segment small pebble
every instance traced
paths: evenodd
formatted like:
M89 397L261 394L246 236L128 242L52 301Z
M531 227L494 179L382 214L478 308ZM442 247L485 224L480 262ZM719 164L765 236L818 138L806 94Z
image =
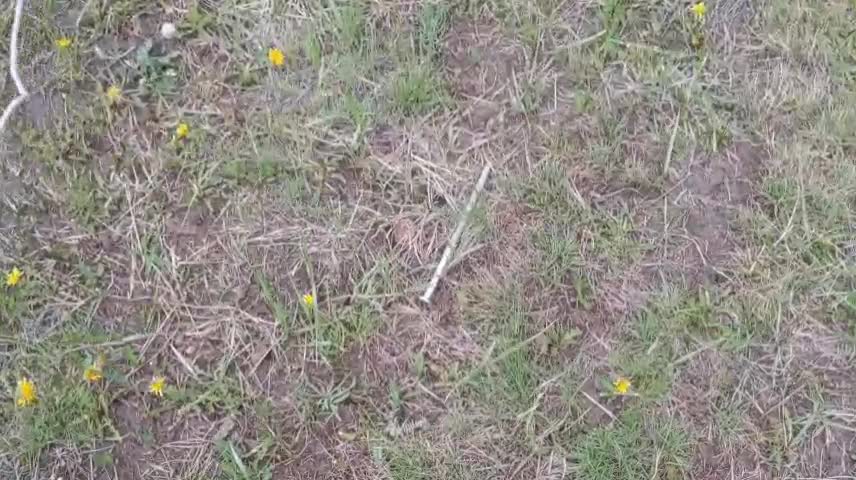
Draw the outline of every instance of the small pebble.
M164 23L161 28L161 36L165 39L170 39L174 38L177 32L175 25L172 23Z

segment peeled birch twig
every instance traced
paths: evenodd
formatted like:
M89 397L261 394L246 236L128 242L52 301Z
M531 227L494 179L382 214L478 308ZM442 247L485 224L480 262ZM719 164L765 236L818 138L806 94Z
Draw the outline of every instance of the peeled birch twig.
M6 107L0 119L0 134L4 131L7 122L16 109L25 101L29 94L20 77L18 70L18 40L22 16L23 12L24 0L16 0L15 13L10 38L10 73L16 87L18 94Z
M483 190L490 172L491 167L489 163L483 169L477 184L471 195L465 208L461 215L459 222L445 249L441 259L429 284L425 292L419 299L424 303L429 305L434 292L443 274L461 237L469 216L474 207L480 193Z

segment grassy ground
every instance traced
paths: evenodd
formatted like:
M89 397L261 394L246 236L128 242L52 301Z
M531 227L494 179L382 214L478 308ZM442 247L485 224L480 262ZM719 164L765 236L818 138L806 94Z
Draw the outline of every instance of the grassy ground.
M856 162L856 4L843 0L711 0L701 20L684 1L586 0L314 0L89 0L28 0L22 35L23 78L34 94L9 124L0 156L0 270L24 273L0 289L0 478L307 479L475 480L500 479L852 478L856 473ZM495 168L430 309L418 302L484 164ZM5 5L0 18L3 49L7 50L12 11ZM37 398L21 402L20 380L33 382ZM160 38L162 23L175 22L178 36ZM166 382L162 397L149 390L156 376ZM271 64L270 48L283 52L283 65ZM15 86L6 78L3 100L12 98Z

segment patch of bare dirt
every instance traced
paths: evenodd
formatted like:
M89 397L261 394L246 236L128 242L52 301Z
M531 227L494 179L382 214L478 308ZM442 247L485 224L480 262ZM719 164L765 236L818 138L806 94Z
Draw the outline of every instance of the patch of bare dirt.
M680 417L685 420L687 425L708 425L711 420L711 412L709 407L720 393L725 385L734 380L725 376L728 371L727 361L719 351L712 349L707 349L688 361L688 367L683 369L680 377L676 379L674 395L676 400L680 406Z
M437 255L440 248L441 239L448 236L445 226L435 218L429 217L416 218L412 215L401 214L391 219L391 227L386 236L392 250L398 252L399 256L410 265L414 267L430 264Z
M520 113L521 84L528 82L523 46L508 40L501 30L501 25L494 19L482 16L475 20L462 18L455 22L446 36L443 54L447 81L458 104L450 146L451 150L460 155L470 155L482 149L490 149L495 165L510 160L518 161L526 156L525 145L529 139L528 124ZM502 148L497 152L492 151L496 148Z
M654 237L658 236L665 241L665 248L661 248L656 257L648 259L648 274L655 278L662 275L666 278L680 276L690 286L716 281L727 268L742 245L737 217L741 209L749 207L754 200L755 183L760 180L768 154L760 147L744 142L734 144L721 154L706 154L699 157L690 156L687 160L678 166L679 180L677 186L668 190L667 226L662 226L663 204L651 204L651 208L660 210L659 217L652 212L648 235Z
M531 261L533 248L531 240L532 232L539 228L543 228L542 222L537 215L522 204L504 199L498 196L490 198L489 215L493 220L489 234L491 238L478 242L480 248L471 254L461 266L459 273L461 277L473 274L478 274L479 270L486 269L497 272L508 271L516 271L524 267Z
M836 426L819 428L812 437L801 454L801 473L806 476L822 478L842 478L856 473L856 433Z
M807 476L832 478L838 476L852 475L856 470L856 421L850 413L856 409L856 380L852 366L854 357L852 342L846 332L838 331L819 324L812 324L799 329L794 335L792 344L795 355L793 368L803 373L800 378L812 388L825 392L825 403L822 407L832 419L827 423L813 425L811 441L806 442L800 454L802 473ZM803 407L807 414L818 407L804 398Z
M699 240L702 246L701 253L704 263L716 265L725 260L736 244L736 240L732 237L733 221L732 211L736 208L748 205L754 191L752 181L757 180L767 156L762 150L747 143L738 143L721 155L710 155L686 166L687 177L684 183L687 203L689 209L685 226L688 234L693 238Z
M127 401L120 401L114 404L113 415L117 428L122 435L122 440L117 443L114 452L117 471L122 473L122 478L133 480L142 478L142 468L146 468L147 461L150 460L148 450L141 442L143 430L146 422L138 405L132 400Z
M503 93L510 79L522 67L524 60L520 48L516 45L508 42L507 38L500 30L501 26L492 19L481 17L475 21L463 18L453 24L446 37L445 52L444 58L453 93L465 99L480 100L484 102L472 111L465 111L464 116L473 120L473 125L484 125L491 120L495 120L500 109L490 108L490 103Z

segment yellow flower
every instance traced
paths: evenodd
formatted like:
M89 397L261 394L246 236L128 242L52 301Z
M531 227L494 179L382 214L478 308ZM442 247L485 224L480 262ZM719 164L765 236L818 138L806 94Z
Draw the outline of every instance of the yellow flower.
M268 52L268 59L271 64L276 67L280 67L284 65L285 60L285 56L282 50L275 48L270 48Z
M122 89L117 85L111 85L106 91L106 96L108 100L111 105L116 104L120 99L122 95Z
M306 293L308 294L303 295L302 299L303 303L306 307L311 308L315 305L315 300L314 296L310 293Z
M86 381L90 383L94 383L99 381L103 378L103 374L101 369L98 364L92 364L84 370L83 376Z
M61 37L57 39L56 39L55 43L58 48L61 49L65 49L69 48L72 44L72 39L68 37Z
M37 395L36 385L26 377L23 377L17 382L18 392L16 403L19 407L24 407L36 404L38 400Z
M164 389L166 385L166 381L165 377L161 376L155 376L150 384L148 390L153 396L163 397Z
M190 128L188 124L184 123L180 123L176 129L175 135L177 140L181 140L187 138L190 132Z
M620 395L624 395L628 394L632 385L630 379L623 377L618 377L613 383L613 393Z
M13 287L19 284L23 276L23 272L16 267L11 270L6 276L6 285L9 287Z
M703 1L695 4L690 8L691 12L695 15L698 20L703 20L707 9L705 4Z

